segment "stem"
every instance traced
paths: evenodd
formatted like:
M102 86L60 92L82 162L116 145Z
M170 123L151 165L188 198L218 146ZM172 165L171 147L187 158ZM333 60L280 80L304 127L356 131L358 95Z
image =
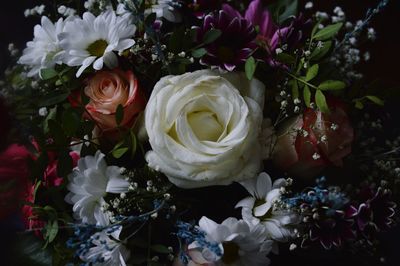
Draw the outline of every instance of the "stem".
M300 82L312 88L317 90L318 88L314 85L310 83L309 83L302 79L294 75L289 72L286 72L288 75Z

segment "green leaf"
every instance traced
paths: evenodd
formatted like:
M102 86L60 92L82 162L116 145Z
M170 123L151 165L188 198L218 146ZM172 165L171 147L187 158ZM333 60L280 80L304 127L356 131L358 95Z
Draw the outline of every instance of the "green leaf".
M208 44L213 42L221 36L222 32L221 30L215 29L211 29L207 32L206 32L203 38L203 44Z
M203 48L199 48L201 49L197 49L192 52L192 56L195 58L199 58L203 57L206 53L207 55L207 50Z
M246 76L250 81L253 77L256 69L256 62L254 58L254 57L250 56L246 61L245 66L245 70Z
M355 101L355 108L360 109L360 110L364 108L364 104L359 100Z
M132 130L130 132L131 152L133 156L136 152L137 148L137 140L136 136Z
M55 92L55 93L48 95L41 101L39 102L38 106L45 107L55 105L67 99L67 97L71 94L68 92Z
M48 222L45 227L45 238L47 241L47 243L49 243L53 242L56 236L57 236L58 230L59 229L58 222L57 220L53 220Z
M156 244L157 245L153 245L152 244L151 249L154 251L158 253L165 254L167 254L171 253L169 249L165 246L164 245Z
M315 78L318 74L319 69L319 65L317 64L315 64L309 68L306 74L305 80L308 82L309 81L310 81Z
M364 96L368 99L374 103L381 106L384 106L384 102L383 100L376 96L372 96L368 95L370 96Z
M123 120L124 114L124 108L120 103L117 107L115 115L116 122L118 126L120 125Z
M276 55L276 59L280 62L284 63L285 64L294 64L296 61L295 57L292 56L292 55L285 53L280 53Z
M329 109L327 104L325 96L321 90L317 90L315 96L315 98L316 104L320 111L324 113L329 113Z
M290 17L295 15L297 14L298 4L298 0L279 0L281 1L276 1L272 4L268 6L268 10L274 15L274 19L280 24L282 23Z
M44 69L41 69L39 75L42 80L48 80L54 78L58 76L58 72L56 71L52 68L48 68Z
M62 118L62 125L65 131L66 135L71 136L73 136L76 132L80 126L80 117L74 109L70 108L64 111Z
M148 27L152 27L152 25L155 21L157 17L156 13L152 13L148 15L145 19L145 23Z
M318 41L323 41L331 38L335 36L343 26L343 23L340 22L335 24L329 25L319 31L315 34L314 39Z
M328 80L323 82L318 86L318 89L323 90L341 90L345 88L347 84L342 81L334 80Z
M129 149L130 148L124 147L116 149L115 148L112 152L112 155L117 159L121 158Z
M318 47L314 49L310 56L310 59L314 61L320 60L322 58L329 52L332 46L332 41L325 41L327 42L322 42L322 46L323 47L319 48Z
M310 107L311 99L311 93L310 89L308 85L305 85L304 89L303 90L303 96L305 103L307 107Z
M298 5L298 0L291 0L290 2L289 0L284 10L284 12L279 15L279 19L278 22L281 23L285 21L290 17L297 15Z

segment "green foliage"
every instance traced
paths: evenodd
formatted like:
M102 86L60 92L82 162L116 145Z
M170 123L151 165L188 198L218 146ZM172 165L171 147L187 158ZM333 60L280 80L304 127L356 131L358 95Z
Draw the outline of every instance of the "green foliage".
M247 80L252 80L257 66L256 60L251 55L246 61L245 65L245 69L246 77L249 79Z
M329 113L329 108L327 104L326 99L322 91L321 90L317 90L315 96L315 98L316 104L320 111L325 113Z
M275 21L279 24L285 22L288 18L292 16L297 15L298 7L298 0L281 0L276 2L268 6L268 8L271 12L273 15Z
M15 248L16 250L15 252L17 256L14 257L16 261L17 265L42 266L52 266L52 254L49 248L43 248L43 242L36 236L32 232L31 234L25 233L18 238L17 244Z
M327 80L323 82L318 86L318 89L323 90L341 90L345 88L347 84L341 81L335 80Z
M343 23L337 23L335 24L329 25L318 31L316 33L312 38L318 41L324 41L332 38L339 32L343 25Z
M124 116L124 108L120 103L117 107L115 115L117 125L119 126L123 120Z

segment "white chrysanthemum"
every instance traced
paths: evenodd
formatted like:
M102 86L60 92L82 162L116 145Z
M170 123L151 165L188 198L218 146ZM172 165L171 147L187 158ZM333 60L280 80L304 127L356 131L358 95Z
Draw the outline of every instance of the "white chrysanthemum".
M90 12L83 13L83 19L77 19L71 22L66 23L64 33L60 34L61 45L67 52L64 58L64 62L70 66L80 66L76 76L79 77L86 68L93 64L94 70L101 70L105 64L107 67L112 68L118 66L118 59L115 52L119 53L133 46L135 42L132 38L136 30L136 26L132 24L128 16L117 16L113 10L108 10L96 17Z
M67 187L70 192L67 195L65 199L68 203L73 204L74 217L80 220L84 223L90 224L105 225L109 225L109 217L101 208L105 202L104 199L107 193L112 193L119 194L128 191L129 184L120 173L120 168L116 166L107 166L104 157L106 156L99 151L93 156L87 156L78 160L78 165L68 177L70 182Z
M177 8L180 4L175 0L146 0L146 6L145 15L152 14L150 13L155 13L157 18L164 18L169 21L172 22L176 23L181 22L182 18L181 14ZM117 7L117 14L126 16L124 15L130 14L125 5L126 4L119 4Z
M60 46L60 42L58 35L63 32L66 21L61 18L54 24L46 17L44 15L41 19L41 24L34 27L34 39L26 44L28 45L23 52L23 54L19 60L19 64L23 64L31 68L28 74L29 77L32 77L40 73L40 70L46 68L53 68L57 64L61 64L65 52ZM70 18L71 21L74 18Z
M270 261L267 255L271 251L273 241L266 239L265 228L260 225L252 227L249 224L242 220L238 220L235 218L228 218L219 224L205 217L202 217L199 222L199 228L206 233L206 238L208 242L220 244L223 253L222 257L215 256L212 251L200 246L196 241L188 246L188 253L195 264L217 263L217 265L244 266L250 265L253 266L264 266L268 265Z
M261 223L265 227L267 232L272 239L280 241L286 241L293 236L293 230L290 226L297 222L298 216L288 210L278 210L274 208L274 203L281 199L281 189L286 183L285 179L278 179L273 184L269 175L265 173L261 173L257 178L240 182L252 196L246 198L240 201L235 207L242 207L242 216L245 221L254 226Z
M104 230L95 234L91 237L93 246L86 252L80 257L84 262L94 262L93 265L96 266L113 266L117 265L122 266L126 266L125 262L129 259L130 255L130 251L126 248L120 240L119 236L122 230L122 225L118 229L111 234L112 239ZM101 257L104 261L100 262L98 261Z

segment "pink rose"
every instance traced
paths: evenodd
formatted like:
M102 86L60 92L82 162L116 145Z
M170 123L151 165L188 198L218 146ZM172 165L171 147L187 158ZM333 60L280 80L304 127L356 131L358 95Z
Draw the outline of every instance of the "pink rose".
M99 71L86 81L86 86L84 90L85 94L90 98L90 102L85 106L92 120L93 118L102 131L108 131L117 128L116 117L116 112L119 105L123 105L123 119L120 125L123 127L128 128L133 125L138 115L145 107L146 102L144 96L138 86L138 81L132 71L123 71L119 69Z
M17 144L11 144L4 152L0 153L0 219L5 217L17 209L19 204L25 197L29 182L29 176L30 174L28 166L28 161L31 157L31 155L25 147Z
M335 99L330 99L327 101L331 111L328 115L309 108L305 110L303 114L294 118L285 125L278 133L278 139L274 150L273 159L276 166L285 171L291 175L301 177L311 177L316 175L328 165L342 166L342 159L351 152L351 147L354 137L354 132L344 107L342 103Z

